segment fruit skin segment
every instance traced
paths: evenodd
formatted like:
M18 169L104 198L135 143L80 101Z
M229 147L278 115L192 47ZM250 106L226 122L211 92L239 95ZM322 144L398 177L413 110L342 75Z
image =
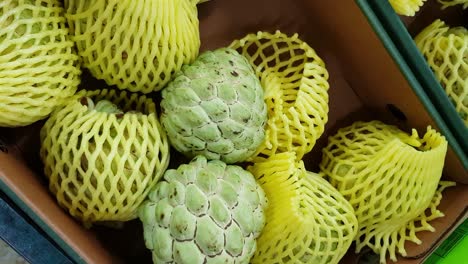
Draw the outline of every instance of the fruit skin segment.
M236 165L230 165L218 160L208 161L205 156L198 155L190 163L181 165L176 169L167 170L163 180L157 184L139 210L139 217L143 224L145 241L147 248L152 251L154 263L200 264L205 263L248 263L256 248L256 239L262 231L265 221L264 211L268 204L267 200L263 191L249 172Z
M73 41L75 41L84 67L90 70L91 74L98 79L105 80L108 85L135 92L148 93L161 90L184 64L190 64L198 55L200 46L199 25L197 6L197 1L185 0L102 0L98 1L90 0L65 0L66 16L70 29Z
M468 126L468 30L463 27L455 27L451 28L445 24L442 20L437 19L421 31L415 38L415 42L418 48L421 52L451 101L466 126Z
M358 226L354 211L351 205L340 193L318 174L306 171L302 161L298 161L294 152L278 153L261 162L256 163L248 168L256 178L265 192L269 202L269 206L266 210L266 226L257 241L257 250L250 263L338 263L347 251L356 235Z
M244 161L254 153L265 138L265 132L264 127L267 120L266 106L262 87L252 68L244 57L234 50L227 48L221 48L213 51L207 51L200 55L193 64L184 66L181 70L162 92L161 109L162 109L161 122L168 135L171 144L175 149L189 157L203 155L209 159L214 160L218 159L230 164Z
M39 3L32 0L1 0L0 5L0 127L16 127L25 126L45 118L58 106L66 102L75 92L80 82L79 77L81 73L78 57L75 50L74 44L69 38L69 33L64 16L64 10L60 1L54 0Z
M379 121L370 122L356 122L350 126L341 129L334 135L329 138L328 146L323 149L323 157L320 168L326 179L350 202L354 209L359 223L359 230L355 239L358 253L365 245L369 247L379 254L381 263L385 263L387 253L392 261L396 261L396 251L403 256L407 254L404 247L406 240L418 244L422 242L416 237L416 232L427 230L434 231L432 226L427 222L444 215L435 207L439 204L441 197L441 191L445 188L455 184L450 182L439 182L442 174L447 147L447 142L444 137L429 126L427 132L420 139L415 129L411 136L393 126L387 125ZM432 209L426 214L426 208Z
M311 151L319 137L323 134L324 128L328 120L329 102L328 90L329 86L328 80L329 75L324 62L308 44L299 38L298 34L287 35L279 31L273 33L261 32L254 34L249 34L241 39L233 41L230 46L248 59L263 87L268 111L268 119L266 127L266 138L253 156L248 159L254 162L261 161L277 153L288 152L295 152L298 160Z
M169 163L169 145L167 138L158 121L155 105L151 99L141 95L104 89L89 92L81 91L61 109L54 111L41 130L40 137L42 142L40 155L44 165L44 171L49 181L49 189L55 196L60 206L88 227L97 222L118 222L131 220L137 218L137 210L151 189L162 176Z

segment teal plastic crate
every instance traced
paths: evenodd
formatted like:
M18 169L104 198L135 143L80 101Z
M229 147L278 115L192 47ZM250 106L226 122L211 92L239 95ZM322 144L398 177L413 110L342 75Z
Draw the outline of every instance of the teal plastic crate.
M384 34L388 37L391 42L392 49L388 49L395 59L398 57L405 62L405 65L400 65L401 69L408 79L416 93L421 99L428 111L433 117L444 134L455 152L461 160L465 169L468 169L468 129L465 125L437 79L423 56L419 51L411 35L400 17L397 15L388 1L376 0L358 0L369 20L374 26L378 23L384 32L380 32L380 37Z

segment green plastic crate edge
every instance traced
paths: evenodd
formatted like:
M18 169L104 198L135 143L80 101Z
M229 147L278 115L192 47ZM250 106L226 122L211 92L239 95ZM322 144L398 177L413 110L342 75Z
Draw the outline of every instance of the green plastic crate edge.
M389 53L392 57L416 94L441 131L456 154L460 159L465 169L468 169L468 149L467 151L468 140L460 135L468 135L467 130L442 88L422 56L398 16L395 14L388 1L374 0L356 0L362 11L367 18L369 23L376 33ZM398 42L395 40L395 36L391 37L389 27L384 26L383 20L390 24L402 35ZM422 82L412 65L417 64L420 75L425 75L427 79L438 86L433 85L431 86ZM404 41L406 44L404 48L410 52L410 58L404 57L397 44ZM452 119L459 121L463 127L456 130L452 129L449 125L456 126ZM444 108L440 110L436 107L435 103L442 104ZM434 100L434 95L428 91L439 94L436 98L439 100ZM431 87L427 92L422 86ZM385 16L379 12L380 11L385 12ZM456 136L453 132L457 132ZM451 111L444 109L451 109Z
M374 0L359 1L366 2L366 4L376 16L386 33L390 38L399 54L406 62L411 73L406 73L414 75L418 81L423 92L427 94L432 104L435 108L434 110L428 109L429 112L438 111L443 120L459 145L460 149L456 149L454 142L449 142L463 162L465 169L468 169L468 129L463 122L452 103L450 101L444 90L415 44L413 39L400 18L394 11L388 1ZM414 85L412 89L418 89Z

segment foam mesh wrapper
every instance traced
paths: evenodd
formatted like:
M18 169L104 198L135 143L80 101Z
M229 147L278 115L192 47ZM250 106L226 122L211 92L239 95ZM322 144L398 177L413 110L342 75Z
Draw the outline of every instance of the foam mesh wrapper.
M72 40L76 42L78 52L83 62L83 66L89 69L92 75L98 79L105 80L108 85L114 85L121 89L125 89L134 92L148 93L161 90L184 64L190 64L198 55L200 44L198 13L196 5L199 1L179 0L135 1L131 0L103 0L97 1L65 0L66 16L70 29Z
M444 215L436 207L440 202L443 189L455 183L440 181L447 148L447 143L444 137L433 129L429 127L421 139L414 129L413 134L409 135L392 126L376 121L369 122L356 122L352 125L341 129L329 139L328 145L323 151L323 158L320 164L321 171L334 187L350 202L354 209L359 223L359 229L355 239L358 253L366 245L380 255L380 262L385 263L387 253L392 261L396 261L396 253L406 256L405 242L410 241L421 245L416 232L435 230L428 222Z
M415 38L415 43L427 61L427 62L444 89L466 126L468 126L468 30L465 28L451 28L445 24L442 20L437 19L421 31Z
M45 118L58 106L65 103L75 92L80 82L79 77L81 73L77 55L73 43L69 37L69 33L64 16L64 10L60 1L56 0L38 2L30 0L2 0L0 4L0 127L17 127L29 125Z
M162 176L169 163L169 146L166 135L160 126L154 104L150 98L136 94L130 94L113 90L101 90L89 92L82 91L66 106L54 112L41 130L41 140L42 144L40 154L45 166L45 173L49 180L50 191L56 196L57 202L74 217L88 226L95 222L111 222L128 221L137 217L137 210L151 189ZM86 96L96 101L108 100L121 107L126 112L121 115L91 110L81 103L81 96Z
M338 263L350 246L357 231L357 220L354 214L354 210L341 194L325 180L317 174L306 171L302 161L297 161L294 152L285 152L274 155L249 167L248 170L254 175L264 191L269 201L269 205L265 212L266 216L266 224L260 236L257 240L257 249L250 263Z
M407 16L414 16L420 9L424 4L426 0L389 0L390 4L397 14Z
M277 30L275 33L261 32L250 34L239 40L232 42L230 47L236 50L247 58L258 76L264 89L265 101L267 105L268 117L266 128L266 139L251 158L252 161L260 161L275 154L285 152L295 152L298 160L311 151L319 137L323 134L325 125L328 120L329 102L328 91L329 87L327 70L324 62L308 44L302 41L297 34L288 36Z

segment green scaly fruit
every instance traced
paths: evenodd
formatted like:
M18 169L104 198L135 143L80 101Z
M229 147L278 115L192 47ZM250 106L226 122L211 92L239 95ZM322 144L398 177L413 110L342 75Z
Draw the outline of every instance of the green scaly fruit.
M161 122L167 133L173 147L188 156L204 155L209 159L219 159L227 163L234 163L244 161L252 155L265 138L265 131L264 126L267 120L267 111L262 86L254 71L246 59L235 50L227 48L223 48L213 51L208 51L200 55L194 63L183 67L172 82L162 91L161 109L162 108Z
M181 165L177 170L167 170L164 176L164 181L159 182L149 195L147 201L139 208L139 216L143 224L146 247L151 250L154 263L200 264L205 263L248 263L256 249L256 238L260 235L265 223L264 211L268 205L264 192L256 182L251 173L235 165L229 165L219 160L209 161L203 156L197 156L188 164Z

